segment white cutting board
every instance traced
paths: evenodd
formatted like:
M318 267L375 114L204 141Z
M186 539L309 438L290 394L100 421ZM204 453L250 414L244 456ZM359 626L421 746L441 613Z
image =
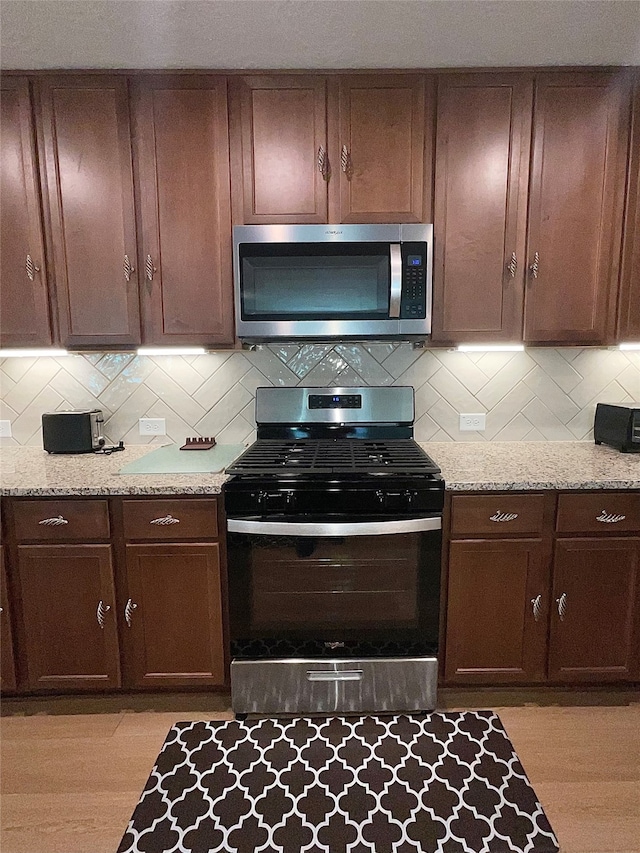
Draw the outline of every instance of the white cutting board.
M243 445L228 445L220 444L208 450L192 450L182 451L177 444L163 446L127 464L119 470L118 474L177 474L200 473L217 473L222 471L247 448Z

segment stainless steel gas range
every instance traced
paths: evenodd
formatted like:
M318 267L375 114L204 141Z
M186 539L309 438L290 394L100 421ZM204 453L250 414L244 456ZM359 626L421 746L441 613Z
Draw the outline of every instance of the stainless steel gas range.
M414 400L412 387L337 387L329 388L258 388L256 400L257 440L227 471L234 476L224 486L227 524L229 596L232 651L231 677L232 705L235 714L396 712L433 709L436 699L442 512L445 487L438 467L413 439Z

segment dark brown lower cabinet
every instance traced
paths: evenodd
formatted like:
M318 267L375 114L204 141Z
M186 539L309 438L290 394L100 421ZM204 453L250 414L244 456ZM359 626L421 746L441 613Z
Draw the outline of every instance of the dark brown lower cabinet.
M217 686L225 684L225 676L222 613L220 549L217 543L196 544L186 543L179 544L152 543L126 545L127 600L125 604L125 654L130 663L129 678L133 687L154 687Z
M549 680L570 682L587 681L600 682L633 680L640 677L640 639L638 631L640 538L571 538L557 541L555 548L553 602L551 621L549 664Z
M22 614L25 626L24 641L26 656L26 688L34 690L101 690L120 686L120 668L115 606L114 578L111 545L24 545L18 547L17 574L22 600Z
M445 674L447 682L496 684L539 681L545 677L548 612L548 571L544 565L542 540L534 539L516 540L465 540L451 542L449 560Z
M6 573L4 562L4 549L0 549L0 689L4 692L12 692L16 690L16 676L10 616L9 603L7 592Z

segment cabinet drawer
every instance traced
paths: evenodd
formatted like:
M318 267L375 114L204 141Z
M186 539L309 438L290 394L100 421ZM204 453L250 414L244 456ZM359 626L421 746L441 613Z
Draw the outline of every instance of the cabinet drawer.
M143 501L124 500L123 504L125 538L129 540L162 540L205 539L218 538L217 511L217 500L179 499Z
M640 533L640 494L623 492L595 492L597 493L563 494L559 497L557 520L557 531L565 533L583 533L594 532L601 533L616 532Z
M543 520L544 497L540 494L502 494L500 495L470 495L456 496L452 497L451 533L453 537L493 534L536 534L542 532Z
M108 508L107 501L101 500L81 500L72 501L68 500L40 500L13 502L17 541L60 541L106 539L110 533Z

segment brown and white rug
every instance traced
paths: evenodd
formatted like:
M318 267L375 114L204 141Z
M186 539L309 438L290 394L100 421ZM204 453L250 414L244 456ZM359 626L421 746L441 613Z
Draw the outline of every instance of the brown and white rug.
M374 716L179 723L172 727L117 851L122 853L348 853L557 853L558 843L497 714L489 711L450 713L435 712L425 716Z

